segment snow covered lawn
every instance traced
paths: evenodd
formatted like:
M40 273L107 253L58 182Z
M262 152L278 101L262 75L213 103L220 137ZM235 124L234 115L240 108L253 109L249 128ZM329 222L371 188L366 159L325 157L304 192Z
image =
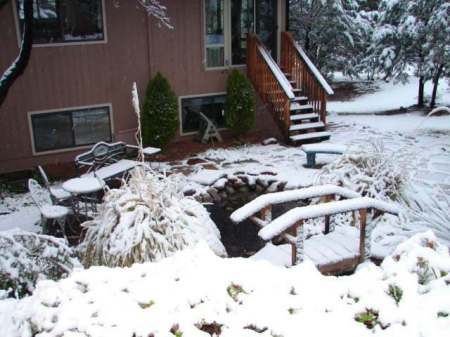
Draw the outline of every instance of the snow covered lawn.
M432 233L419 235L399 246L393 255L385 260L380 268L370 263L360 266L355 274L340 278L323 276L308 262L289 269L274 266L264 261L257 262L247 259L223 259L216 256L204 244L178 253L174 256L157 263L138 264L126 269L97 267L73 273L69 278L58 281L42 281L32 296L21 300L0 300L0 335L11 337L35 336L40 337L114 337L133 336L137 337L210 336L232 337L281 336L336 336L358 337L371 336L420 337L446 337L450 329L450 258L448 250L436 243Z
M418 78L414 77L410 77L409 81L405 84L399 83L395 83L394 81L386 82L379 80L373 84L377 89L373 92L364 94L351 101L331 101L328 105L328 111L337 113L367 114L392 110L397 110L401 108L407 108L417 104ZM450 105L450 86L447 81L443 80L439 84L437 100L438 105ZM425 93L426 97L431 96L432 87L431 82L427 82L425 89Z

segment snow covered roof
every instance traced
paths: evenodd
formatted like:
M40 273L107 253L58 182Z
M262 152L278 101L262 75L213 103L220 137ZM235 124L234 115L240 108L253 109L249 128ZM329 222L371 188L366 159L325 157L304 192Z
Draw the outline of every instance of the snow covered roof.
M355 198L359 198L360 194L346 188L333 185L322 185L318 186L314 186L302 189L266 194L255 199L232 213L230 217L233 222L237 223L241 222L266 207L272 204L278 204L288 202L316 197L320 197L328 195L338 195L348 199Z
M269 240L283 232L301 220L314 218L362 209L368 209L372 208L396 215L399 213L398 207L383 201L365 197L352 199L337 201L295 208L285 213L270 223L259 231L259 236L265 240Z

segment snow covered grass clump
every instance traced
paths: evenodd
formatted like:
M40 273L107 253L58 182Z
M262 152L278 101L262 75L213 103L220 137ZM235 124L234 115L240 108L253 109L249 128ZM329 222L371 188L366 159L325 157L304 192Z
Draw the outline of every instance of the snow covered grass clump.
M124 182L121 188L110 190L106 193L99 215L94 219L82 225L87 228L86 236L80 248L84 266L96 265L113 266L130 266L134 263L159 260L201 240L205 240L218 255L226 255L225 249L220 241L220 233L204 207L194 199L184 196L177 176L166 177L137 167L132 173L128 182Z
M274 266L266 262L247 259L222 259L213 254L206 245L201 244L192 249L187 249L157 263L136 264L127 269L96 267L75 272L68 278L57 282L49 281L40 282L33 296L20 300L0 301L0 335L9 337L36 336L55 337L59 336L94 337L114 336L157 337L189 336L254 337L340 336L357 337L445 337L450 329L450 257L448 251L439 245L431 233L424 233L401 245L379 268L371 263L363 264L352 276L328 277L321 275L309 261L289 269ZM429 278L422 278L424 262L432 272Z
M399 197L401 188L408 179L406 171L402 166L402 161L398 154L387 150L382 142L371 141L366 144L355 148L342 156L336 161L324 167L319 176L319 180L321 184L334 184L348 188L359 193L364 196L385 200L395 200Z
M402 191L402 197L401 199L405 209L403 220L407 227L414 230L415 229L423 230L423 228L427 228L433 230L440 240L448 246L450 247L450 195L440 188L436 186L434 189L423 187L419 189L411 185L407 185Z
M22 231L12 230L0 232L0 297L21 297L32 292L38 280L43 279L49 279L56 280L68 274L73 268L82 266L75 257L73 251L69 248L64 240L53 237Z

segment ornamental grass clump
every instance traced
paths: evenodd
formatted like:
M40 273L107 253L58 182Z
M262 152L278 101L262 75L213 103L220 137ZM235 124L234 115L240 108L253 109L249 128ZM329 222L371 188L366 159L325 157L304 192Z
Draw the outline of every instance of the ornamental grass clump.
M175 175L168 177L154 172L147 168L139 167L132 171L129 181L123 183L121 188L107 191L104 198L104 202L97 217L83 224L87 229L86 236L80 248L82 256L82 261L85 266L100 265L112 267L122 267L149 261L157 261L202 240L206 241L214 252L220 255L226 255L224 248L220 241L220 233L204 207L193 199L183 195L180 177Z
M32 293L38 280L46 279L57 280L68 275L75 267L82 267L73 251L67 244L65 240L49 236L22 231L6 231L0 233L0 298L7 297L14 297L18 298Z
M385 148L382 142L371 141L363 147L358 147L341 156L338 160L323 167L319 177L320 184L333 184L345 187L357 192L364 196L385 200L397 200L400 196L401 190L408 178L406 171L403 166L403 161L398 153L388 152Z

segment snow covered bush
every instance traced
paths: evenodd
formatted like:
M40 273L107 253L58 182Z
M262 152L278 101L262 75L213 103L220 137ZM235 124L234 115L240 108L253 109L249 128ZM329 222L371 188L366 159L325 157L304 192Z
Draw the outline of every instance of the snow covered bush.
M359 193L364 196L387 200L395 200L399 198L401 188L408 179L406 171L402 166L402 161L398 154L386 150L382 142L371 141L367 145L358 147L343 155L336 161L323 167L318 180L322 184L336 184L350 189Z
M157 261L201 240L205 240L218 255L226 255L225 249L220 241L220 233L204 207L193 199L183 195L179 176L174 175L167 177L155 173L140 167L133 171L128 182L124 182L121 188L110 190L106 193L99 215L94 219L82 225L87 228L86 236L80 248L84 265L127 266L148 261Z
M227 89L226 104L225 117L227 125L233 132L238 137L244 134L254 127L255 123L256 97L252 85L247 77L241 72L235 69L230 74L227 81Z
M157 73L153 79L149 82L146 93L142 110L142 128L143 140L145 145L151 145L161 147L167 144L174 136L176 132L178 124L178 103L177 98L168 81L163 75Z
M0 233L0 297L21 297L32 292L38 280L43 279L49 279L56 280L68 274L73 268L82 266L75 257L74 252L69 248L64 240L53 237L22 231L5 231Z

